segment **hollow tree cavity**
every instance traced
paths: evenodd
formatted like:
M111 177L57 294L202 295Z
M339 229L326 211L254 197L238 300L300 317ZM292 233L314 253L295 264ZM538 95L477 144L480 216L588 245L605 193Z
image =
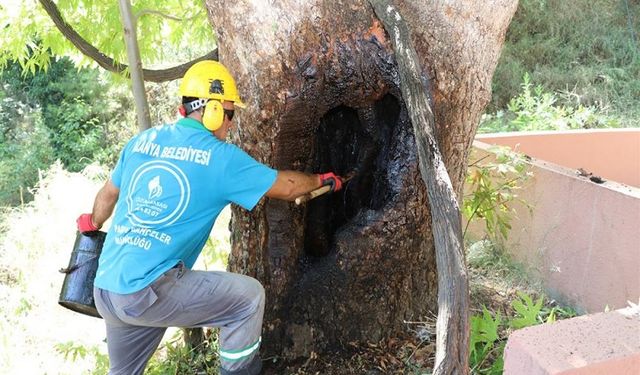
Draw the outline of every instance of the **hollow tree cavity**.
M358 171L343 191L299 207L283 201L265 200L250 214L234 207L232 218L232 251L229 270L256 276L265 286L267 297L263 335L263 354L295 358L344 348L350 342L372 342L407 331L403 321L420 319L436 310L437 278L426 190L420 177L413 130L400 90L397 67L391 44L369 5L361 0L346 2L319 0L266 2L245 0L223 1L206 0L210 19L218 35L220 61L231 67L248 108L239 114L234 141L253 156L275 168L317 172L334 171L340 174ZM413 41L432 97L438 141L455 190L460 192L466 160L480 115L489 98L491 78L508 23L515 9L516 0L426 2L419 0L402 0L397 5L410 28Z

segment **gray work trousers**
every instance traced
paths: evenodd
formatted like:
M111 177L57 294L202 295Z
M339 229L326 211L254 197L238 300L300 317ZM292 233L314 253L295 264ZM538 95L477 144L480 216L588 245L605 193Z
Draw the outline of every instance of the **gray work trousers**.
M157 348L167 327L220 327L219 341L220 345L221 375L254 375L260 373L262 364L258 354L264 308L264 289L256 279L238 274L218 271L210 272L188 270L181 263L166 272L146 288L132 294L118 294L94 287L94 298L97 309L106 322L107 343L110 362L109 375L142 374L149 359Z

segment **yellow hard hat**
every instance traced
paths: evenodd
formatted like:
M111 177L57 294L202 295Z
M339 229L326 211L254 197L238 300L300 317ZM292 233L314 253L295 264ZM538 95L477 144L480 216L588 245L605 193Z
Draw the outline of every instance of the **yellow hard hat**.
M179 88L179 94L184 97L189 97L215 99L222 101L233 101L234 105L242 108L246 107L239 97L234 79L224 65L216 61L210 60L204 60L193 65L188 69L183 78Z

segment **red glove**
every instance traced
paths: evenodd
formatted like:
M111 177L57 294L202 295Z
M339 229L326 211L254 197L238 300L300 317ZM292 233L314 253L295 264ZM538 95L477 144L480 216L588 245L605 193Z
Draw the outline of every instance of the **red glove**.
M79 216L76 221L78 231L84 234L84 233L97 231L101 228L96 227L93 223L92 218L92 214L87 213Z
M329 185L331 187L330 192L335 192L341 190L342 186L342 178L338 176L331 172L326 173L322 174L319 175L322 187L323 186Z

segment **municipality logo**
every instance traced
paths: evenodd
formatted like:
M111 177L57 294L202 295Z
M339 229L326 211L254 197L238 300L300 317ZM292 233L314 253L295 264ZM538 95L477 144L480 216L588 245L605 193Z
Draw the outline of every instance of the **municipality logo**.
M161 185L160 182L160 176L156 176L150 180L148 184L148 199L154 199L159 198L162 194L163 190Z
M139 226L147 227L161 225L170 225L181 217L189 205L191 194L189 180L182 170L172 163L158 160L153 160L142 164L133 172L127 190L126 200L127 206L127 216L132 223ZM163 194L166 187L168 194Z

